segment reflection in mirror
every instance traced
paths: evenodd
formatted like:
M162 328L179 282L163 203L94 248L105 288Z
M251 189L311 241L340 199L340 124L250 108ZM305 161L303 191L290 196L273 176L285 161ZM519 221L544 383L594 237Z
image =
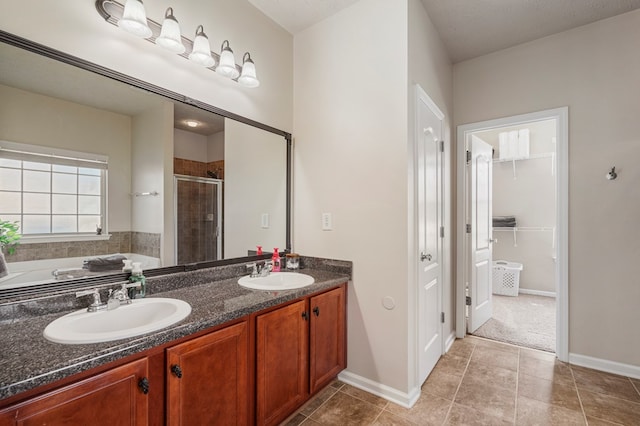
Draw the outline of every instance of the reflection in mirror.
M210 112L5 43L0 44L0 220L17 220L26 225L33 217L50 224L31 233L26 229L15 252L10 255L5 252L9 275L0 279L0 290L46 282L121 273L121 263L109 264L109 256L119 253L140 262L145 269L245 257L252 254L258 244L268 252L274 247L290 249L288 222L288 166L290 134L229 114L232 119ZM15 162L28 162L8 152L17 145L47 150L54 158L67 156L80 160L94 157L105 158L107 163L102 194L85 194L75 188L41 185L35 190L19 186L14 177L32 171L33 167L15 168ZM35 194L43 200L38 211L24 210L24 203L7 203L8 198L21 200ZM70 182L82 174L56 175L59 165L47 172L49 181ZM93 196L87 212L69 208L80 199L85 200ZM73 220L84 224L79 229Z

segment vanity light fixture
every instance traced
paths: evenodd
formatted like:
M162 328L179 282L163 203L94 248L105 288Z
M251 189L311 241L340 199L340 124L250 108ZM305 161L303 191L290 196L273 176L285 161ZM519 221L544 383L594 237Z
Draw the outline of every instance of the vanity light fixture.
M242 72L237 82L246 87L251 88L259 87L260 83L258 79L257 80L255 65L250 56L249 52L246 52L243 57L243 61Z
M203 24L198 26L193 41L181 35L179 24L173 13L173 8L169 7L165 13L165 18L162 25L155 21L147 18L142 0L125 0L125 6L115 0L95 0L95 6L99 14L108 22L179 55L214 71L218 74L237 82L244 87L253 88L258 87L260 83L256 76L256 68L248 51L244 54L242 67L236 64L228 39L223 41L220 55L211 51L208 38L204 32Z
M193 43L193 47L192 51L189 55L189 59L194 62L200 65L207 67L211 67L215 65L216 61L211 55L210 46L208 38L204 32L202 25L199 25L196 30L195 38Z
M232 79L236 79L240 74L236 67L235 60L233 52L230 47L228 40L224 40L221 47L220 63L216 69L216 72L224 76Z
M173 10L170 6L166 11L164 20L162 24L160 35L156 40L156 44L157 44L174 53L180 54L186 51L186 49L181 39L181 34L179 24L173 14Z
M152 34L152 30L148 27L145 9L142 0L126 0L122 18L118 21L118 26L126 31L139 37L146 38L150 37Z

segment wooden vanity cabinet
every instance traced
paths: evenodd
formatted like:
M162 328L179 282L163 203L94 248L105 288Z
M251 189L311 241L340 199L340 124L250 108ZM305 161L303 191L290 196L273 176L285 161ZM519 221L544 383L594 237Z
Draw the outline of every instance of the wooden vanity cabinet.
M345 287L343 285L330 291L298 301L256 317L256 424L261 425L272 425L277 424L288 416L314 393L326 385L346 366L345 341Z
M49 426L64 425L131 425L140 426L148 424L149 412L148 395L145 391L145 381L148 375L148 363L146 358L142 358L49 392L0 411L0 426L17 425L25 426L45 425Z
M248 425L249 405L248 372L248 325L245 321L193 339L166 349L166 361L167 424L187 426L192 425Z

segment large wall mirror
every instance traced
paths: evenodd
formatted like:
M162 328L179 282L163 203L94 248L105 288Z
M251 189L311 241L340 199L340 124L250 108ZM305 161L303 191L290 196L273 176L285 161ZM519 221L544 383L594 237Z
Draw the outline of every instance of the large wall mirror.
M5 255L9 274L0 279L0 296L33 293L41 289L123 279L121 270L108 267L109 259L120 254L142 263L147 275L193 269L244 260L254 255L257 245L269 253L276 246L282 251L290 250L290 178L291 134L281 131L97 66L0 31L0 220L18 220L24 235L14 254ZM102 182L97 177L85 161L106 161Z

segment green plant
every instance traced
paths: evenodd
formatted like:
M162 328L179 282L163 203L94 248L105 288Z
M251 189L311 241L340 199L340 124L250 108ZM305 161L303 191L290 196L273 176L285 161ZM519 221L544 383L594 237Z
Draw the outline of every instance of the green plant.
M0 249L6 249L7 254L13 254L19 242L21 235L18 231L19 231L19 225L17 221L6 221L0 219Z

